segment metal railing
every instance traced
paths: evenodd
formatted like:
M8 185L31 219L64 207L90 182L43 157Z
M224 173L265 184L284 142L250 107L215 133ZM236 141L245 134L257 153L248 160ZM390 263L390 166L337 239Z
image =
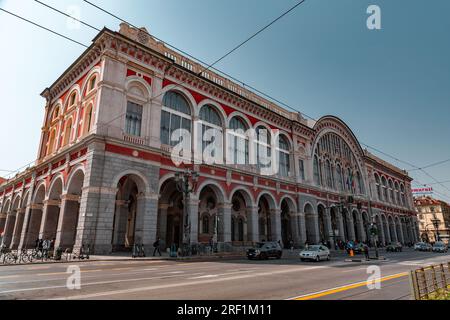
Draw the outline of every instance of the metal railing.
M446 264L434 265L414 270L410 272L410 281L414 299L417 300L426 300L435 299L442 295L450 296L450 261Z

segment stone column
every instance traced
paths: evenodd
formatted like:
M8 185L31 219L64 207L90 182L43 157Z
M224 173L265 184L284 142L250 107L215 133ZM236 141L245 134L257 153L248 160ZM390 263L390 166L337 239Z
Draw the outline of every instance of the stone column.
M126 230L127 226L128 214L128 202L124 200L116 200L115 205L113 225L112 244L112 251L120 247L125 245Z
M318 215L316 214L310 213L312 214L305 215L306 221L307 234L310 236L306 238L309 244L315 244L319 243L320 239L319 229L318 222Z
M327 239L330 243L330 249L334 249L335 247L335 240L333 237L333 231L331 218L330 209L326 209L327 211L324 215L324 219L326 230L326 241Z
M171 244L166 244L167 232L167 214L169 206L169 204L159 204L158 217L159 221L158 222L158 236L163 242L165 247L166 247Z
M76 228L78 220L79 212L79 206L80 196L66 194L61 196L61 205L57 229L56 236L55 245L55 249L59 247L63 249L72 248L74 244L74 241L76 233Z
M7 215L4 231L4 235L3 237L2 244L9 248L10 247L13 236L13 229L15 224L16 218L16 212L14 212L10 211Z
M199 199L195 197L191 196L188 200L187 207L189 216L190 228L190 243L193 244L197 244L198 242L198 238L199 232L198 228L199 222L198 224L199 212ZM183 226L181 227L184 227L184 223L183 221ZM231 211L231 207L230 205L230 209Z
M218 208L219 212L219 216L221 221L222 228L222 232L219 236L219 242L230 243L231 243L231 210L232 206L231 203L222 203L224 204L220 204Z
M84 187L80 200L80 204L78 224L74 250L78 250L84 245L89 245L91 249L91 254L107 254L111 253L112 247L112 243L113 222L114 218L117 188L112 188Z
M383 223L384 227L384 235L385 243L390 243L392 241L391 238L390 231L389 222L385 222L387 223Z
M272 241L281 241L282 243L281 230L281 210L279 209L271 209L270 211L271 221ZM283 248L283 243L282 246Z
M156 241L157 231L157 218L158 194L154 193L148 193L144 194L140 194L137 199L137 210L135 228L135 243L139 244L143 244L147 255L151 253L153 243Z
M247 215L248 235L248 240L254 243L259 241L259 231L258 226L259 228L258 219L258 206L253 206L255 207L251 207L247 208Z
M299 237L300 245L302 248L307 240L306 235L306 224L305 213L298 213L297 216L297 221L299 233Z
M14 249L18 249L19 243L20 245L20 240L24 224L25 210L23 207L22 209L18 209L16 214L16 218L13 235L11 244L11 248Z
M290 225L292 233L292 238L295 247L299 247L301 245L300 236L300 231L298 225L298 213L294 212L290 212Z
M354 241L356 241L355 229L354 224L356 223L353 219L352 213L351 215L349 212L348 216L347 225L349 240Z
M339 212L337 213L336 214L337 221L339 233L338 237L341 241L345 242L347 240L345 237L344 223L348 223L345 221L344 222L344 218L342 214L342 213Z
M405 244L405 240L403 232L403 225L401 221L399 223L399 229L398 227L399 232L397 232L397 235L398 241L402 243L403 244Z
M363 242L367 241L368 240L366 236L365 226L364 226L362 217L363 216L359 215L357 217L357 226L358 232L360 236L360 240Z

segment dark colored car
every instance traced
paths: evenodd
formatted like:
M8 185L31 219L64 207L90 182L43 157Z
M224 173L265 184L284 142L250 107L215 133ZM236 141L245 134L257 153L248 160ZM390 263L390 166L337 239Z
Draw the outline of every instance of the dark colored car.
M401 243L399 242L390 242L386 247L386 251L389 252L402 252L402 250L403 248Z
M247 256L249 260L255 259L266 260L264 259L275 258L280 259L282 256L282 249L278 242L259 242L261 243L257 243L255 247L247 250Z

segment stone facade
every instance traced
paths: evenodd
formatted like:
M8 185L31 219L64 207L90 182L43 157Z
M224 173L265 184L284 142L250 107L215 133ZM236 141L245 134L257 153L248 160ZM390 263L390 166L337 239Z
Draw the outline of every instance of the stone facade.
M412 202L411 179L408 174L362 149L353 133L342 120L332 116L325 116L315 123L308 122L300 114L289 112L252 92L210 71L204 71L201 66L171 50L147 35L145 29L135 29L123 24L119 33L105 29L95 38L91 47L53 84L41 94L47 101L37 160L34 166L0 185L0 228L3 232L3 244L12 248L33 247L37 238L55 239L55 246L75 249L88 244L96 254L130 250L133 244L143 244L148 251L158 237L165 247L181 244L188 225L190 243L207 245L211 240L217 241L223 250L238 250L263 240L281 241L285 246L292 240L297 248L307 243L326 242L332 246L337 241L377 241L382 244L392 241L413 242L418 239L418 225ZM171 131L177 123L193 130L192 146L197 140L196 124L214 126L223 132L237 123L248 129L266 128L278 135L284 147L274 151L284 159L277 173L269 176L262 174L261 167L246 162L240 165L194 163L176 166L171 157L173 148L164 136L166 129ZM176 172L183 172L188 168L199 173L199 179L188 199L184 201L174 177ZM380 230L374 239L368 232L372 222ZM250 151L263 141L247 139ZM235 151L237 158L240 151L223 147L224 157Z

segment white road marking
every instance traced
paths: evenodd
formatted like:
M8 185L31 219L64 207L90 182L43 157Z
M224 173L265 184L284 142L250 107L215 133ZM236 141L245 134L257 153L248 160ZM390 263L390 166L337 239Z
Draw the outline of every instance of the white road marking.
M62 297L63 298L49 299L50 300L61 300L86 299L99 297L104 296L110 296L120 294L126 294L147 291L187 286L202 284L221 282L244 279L277 274L282 274L296 272L300 270L297 268L295 269L282 270L267 272L250 274L242 275L238 275L231 277L218 278L200 281L192 281L181 283L158 285L129 289L101 292L90 294ZM319 267L313 267L304 269L302 270L307 270L322 269L327 267L321 266Z

